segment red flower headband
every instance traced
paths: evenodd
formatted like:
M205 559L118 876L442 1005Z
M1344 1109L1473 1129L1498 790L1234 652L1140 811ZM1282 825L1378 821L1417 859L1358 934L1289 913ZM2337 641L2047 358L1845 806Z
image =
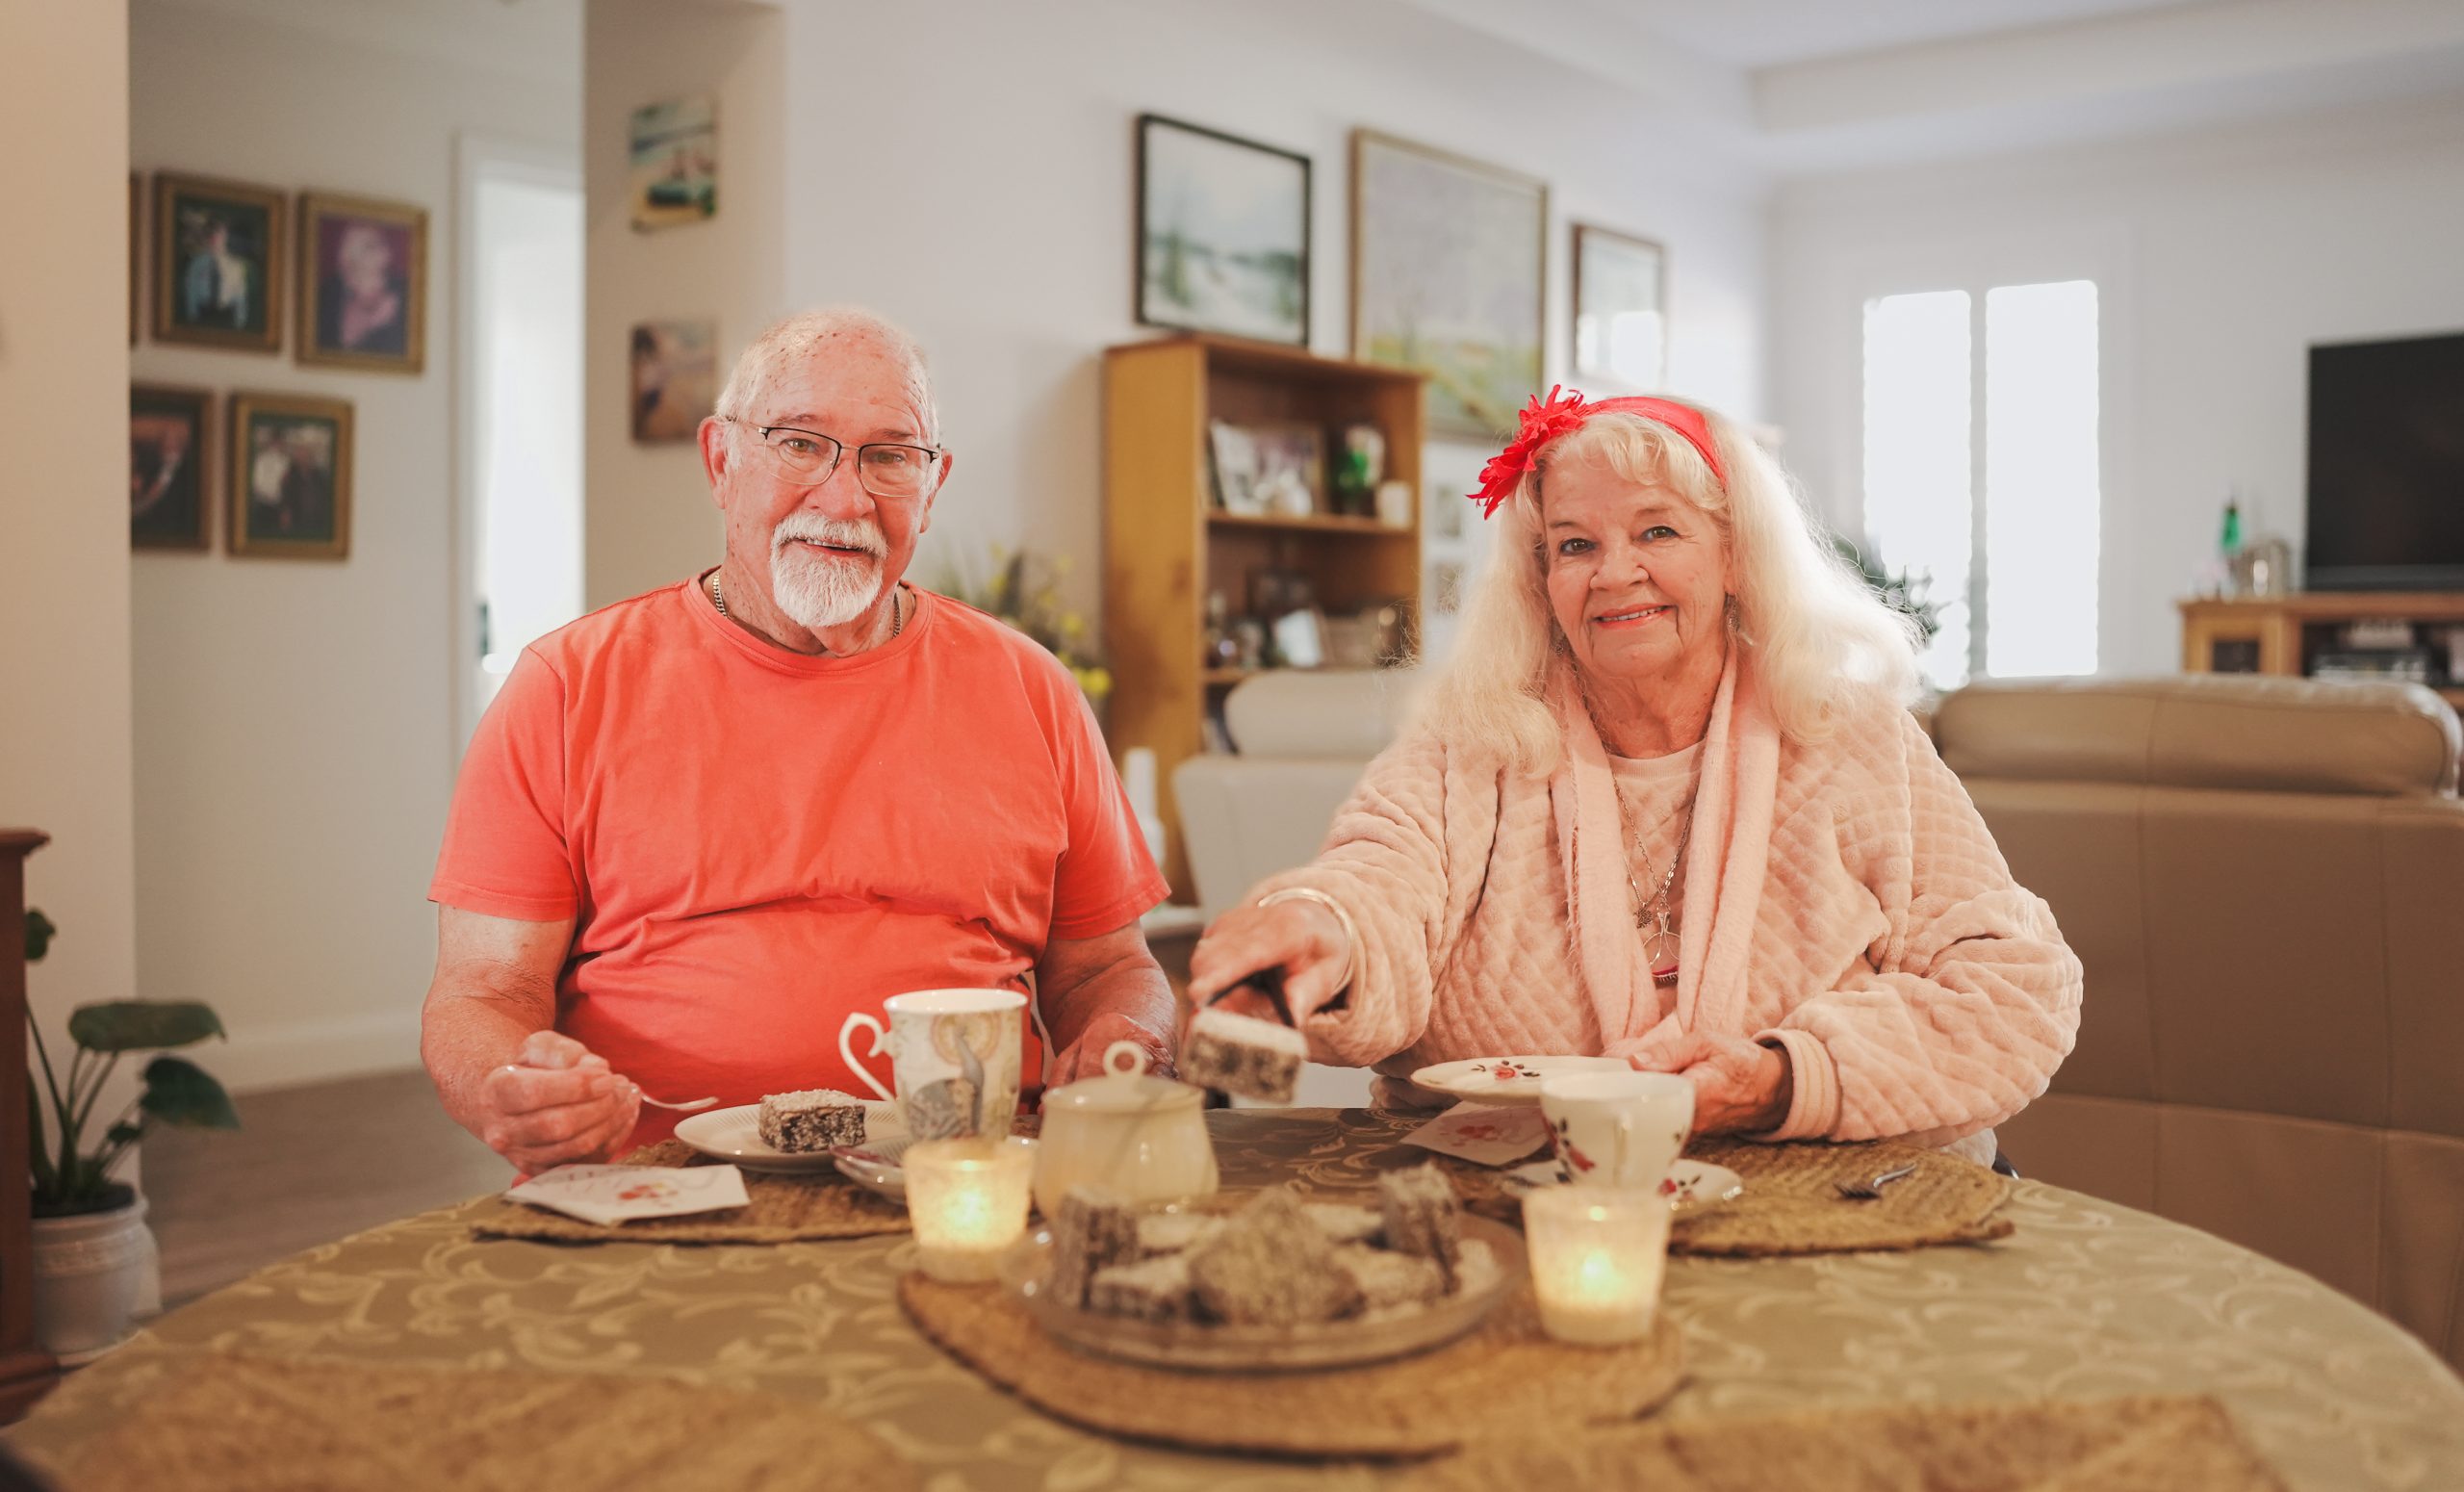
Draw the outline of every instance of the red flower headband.
M1543 446L1580 427L1595 414L1614 412L1637 414L1675 431L1698 450L1724 490L1726 485L1725 473L1707 421L1698 410L1670 400L1646 397L1625 397L1585 403L1578 392L1553 385L1546 399L1534 396L1521 413L1518 433L1498 455L1490 459L1479 474L1480 489L1468 497L1482 505L1485 519L1512 496Z

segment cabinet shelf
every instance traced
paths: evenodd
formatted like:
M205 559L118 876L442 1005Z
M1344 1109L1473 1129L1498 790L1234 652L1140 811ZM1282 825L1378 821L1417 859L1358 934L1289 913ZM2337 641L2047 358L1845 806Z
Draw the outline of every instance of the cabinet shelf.
M1229 529L1249 529L1298 533L1410 537L1416 533L1412 527L1388 524L1375 518L1348 515L1322 515L1297 516L1235 514L1215 509L1208 514L1209 525Z

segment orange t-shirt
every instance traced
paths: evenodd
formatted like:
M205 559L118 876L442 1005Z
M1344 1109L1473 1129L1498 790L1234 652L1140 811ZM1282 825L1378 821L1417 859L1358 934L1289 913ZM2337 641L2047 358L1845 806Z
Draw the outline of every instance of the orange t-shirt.
M429 899L492 916L577 922L558 990L556 1024L656 1097L753 1103L765 1093L819 1087L866 1092L838 1055L844 1019L906 990L1026 986L1048 939L1095 937L1130 923L1167 895L1085 701L1067 672L1033 641L984 614L921 590L900 637L843 659L789 654L717 616L696 582L683 582L597 611L526 648L475 734L460 772ZM666 1136L677 1116L646 1107L630 1144ZM1036 1020L1025 1031L1029 1085L1041 1069ZM886 1082L888 1059L866 1064Z

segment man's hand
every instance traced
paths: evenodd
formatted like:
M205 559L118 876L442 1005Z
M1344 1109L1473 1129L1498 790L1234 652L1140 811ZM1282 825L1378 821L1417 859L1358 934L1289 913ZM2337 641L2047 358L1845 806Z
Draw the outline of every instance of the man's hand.
M1054 1057L1044 1082L1047 1090L1079 1080L1104 1075L1104 1055L1113 1042L1125 1040L1136 1043L1145 1056L1142 1070L1168 1077L1174 1072L1173 1055L1164 1039L1117 1012L1107 1012L1093 1016L1076 1042Z
M513 1064L491 1069L479 1086L480 1112L475 1129L480 1139L525 1174L535 1174L560 1165L608 1161L637 1120L640 1091L629 1080L611 1072L607 1063L573 1039L546 1029L526 1037Z
M1793 1073L1784 1051L1742 1038L1687 1033L1634 1053L1629 1060L1637 1070L1674 1073L1687 1078L1695 1087L1694 1134L1753 1133L1776 1128L1785 1119L1793 1098Z

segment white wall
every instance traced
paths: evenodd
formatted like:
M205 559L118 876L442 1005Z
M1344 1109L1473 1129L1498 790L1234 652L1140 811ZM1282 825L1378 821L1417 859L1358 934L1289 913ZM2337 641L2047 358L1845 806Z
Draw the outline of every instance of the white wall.
M1863 298L1983 268L1997 282L2092 272L2102 281L2105 395L2100 669L2113 673L2171 672L2179 667L2178 600L2191 592L2212 552L2228 487L2244 491L2246 519L2299 545L2304 515L2307 347L2311 344L2464 328L2464 107L2451 102L1897 172L1822 177L1784 184L1773 212L1773 383L1788 458L1836 522L1855 530L1859 506L1859 334Z
M1763 415L1762 210L1758 183L1689 150L1690 124L1632 92L1461 28L1403 0L1069 0L1027 6L978 0L943 7L928 39L906 9L790 1L788 40L785 299L795 305L857 301L908 324L932 355L949 441L962 456L917 567L925 584L995 542L1074 556L1073 598L1091 608L1099 578L1101 527L1099 350L1110 343L1161 334L1133 322L1134 117L1149 110L1308 154L1314 160L1312 346L1326 354L1348 348L1348 132L1365 125L1543 177L1552 186L1548 372L1560 376L1569 358L1569 218L1664 240L1671 252L1673 385L1749 418ZM896 183L898 210L885 220L858 217L868 184Z
M669 0L596 0L587 12L584 78L587 296L585 311L585 607L595 608L678 580L720 556L722 536L694 444L637 445L630 440L629 339L631 327L649 320L716 320L721 381L732 357L783 305L783 167L787 76L781 13L769 6L724 0L678 7ZM715 100L718 160L717 213L707 221L643 233L629 223L628 119L638 107L699 96ZM804 81L825 90L845 87L877 61L842 57Z
M0 89L0 137L22 143L0 157L0 199L10 203L13 226L38 217L43 231L0 233L0 826L44 830L54 840L28 862L29 892L63 930L49 957L31 976L32 1001L55 1043L69 1007L129 996L139 988L134 931L126 462L127 136L126 6L107 0L62 6L47 0L0 0L0 36L8 39L9 85Z
M490 23L524 27L488 68L217 8L140 0L114 86L131 87L126 158L138 167L215 174L292 192L317 188L423 205L430 211L426 372L419 377L298 367L287 349L275 356L143 344L131 358L138 378L217 389L313 393L354 403L356 450L351 556L340 563L158 553L134 556L133 623L139 987L147 997L207 999L221 1012L233 1041L210 1062L234 1086L261 1086L415 1063L417 1008L433 960L433 911L424 903L458 751L451 704L463 669L454 612L454 137L463 130L578 150L578 24L561 58L536 50L538 13L469 5L448 39L485 54ZM38 579L86 568L45 565ZM57 275L11 277L50 288Z

